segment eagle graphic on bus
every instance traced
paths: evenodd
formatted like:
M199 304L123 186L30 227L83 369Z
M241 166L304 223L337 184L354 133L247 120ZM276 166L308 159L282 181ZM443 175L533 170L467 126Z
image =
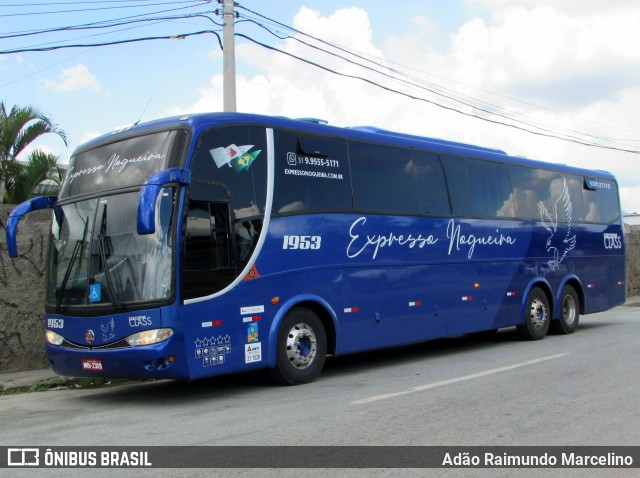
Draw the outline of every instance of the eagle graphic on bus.
M558 270L561 264L569 252L574 249L576 242L576 236L572 230L572 205L566 178L562 177L562 188L559 196L554 203L553 210L551 214L541 200L538 204L542 224L549 234L546 243L546 250L553 256L548 262L549 267L554 271Z

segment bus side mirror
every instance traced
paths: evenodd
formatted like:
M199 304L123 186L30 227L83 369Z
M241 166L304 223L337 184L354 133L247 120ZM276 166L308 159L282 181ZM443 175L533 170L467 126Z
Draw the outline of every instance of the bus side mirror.
M7 224L6 229L7 250L10 257L14 258L18 257L16 238L18 224L22 216L36 210L53 208L57 200L57 196L42 196L33 198L24 202L19 205L10 213Z
M189 169L175 168L160 171L152 175L141 188L138 202L137 215L137 231L139 235L146 235L155 233L155 218L156 200L161 189L166 185L170 183L176 183L184 185L189 185L191 178L191 173Z

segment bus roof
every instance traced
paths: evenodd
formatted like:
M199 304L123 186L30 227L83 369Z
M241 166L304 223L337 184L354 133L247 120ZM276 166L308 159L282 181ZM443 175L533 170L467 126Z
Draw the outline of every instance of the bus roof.
M484 159L525 166L541 167L576 173L588 176L594 175L615 180L612 174L606 171L585 169L558 163L552 163L516 156L510 156L503 150L447 140L392 131L372 126L341 127L329 125L324 121L311 118L294 119L280 116L270 116L246 113L212 112L169 117L138 124L108 133L78 147L74 154L123 138L140 134L146 131L174 128L181 125L192 130L197 134L213 126L237 124L254 125L300 131L305 133L372 142L394 146L421 149L435 153Z

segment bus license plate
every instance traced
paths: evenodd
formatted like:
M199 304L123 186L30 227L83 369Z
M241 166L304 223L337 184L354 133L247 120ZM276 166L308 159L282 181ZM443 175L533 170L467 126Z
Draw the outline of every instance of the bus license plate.
M103 370L103 366L102 361L101 359L82 359L82 364L83 370Z

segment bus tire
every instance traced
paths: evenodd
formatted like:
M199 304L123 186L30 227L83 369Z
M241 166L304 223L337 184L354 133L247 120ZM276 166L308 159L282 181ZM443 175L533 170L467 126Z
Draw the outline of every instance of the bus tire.
M280 325L276 345L276 367L270 370L271 374L278 382L288 385L297 385L311 382L316 379L324 366L327 350L326 332L320 319L311 309L300 307L289 311Z
M567 285L563 288L561 302L561 314L559 319L552 321L550 326L553 333L560 334L570 334L575 332L578 326L580 310L579 299L575 290L571 285Z
M547 296L542 289L535 287L530 291L525 308L525 319L522 325L517 326L517 330L520 336L527 340L539 340L544 338L549 330L551 319L549 304Z

